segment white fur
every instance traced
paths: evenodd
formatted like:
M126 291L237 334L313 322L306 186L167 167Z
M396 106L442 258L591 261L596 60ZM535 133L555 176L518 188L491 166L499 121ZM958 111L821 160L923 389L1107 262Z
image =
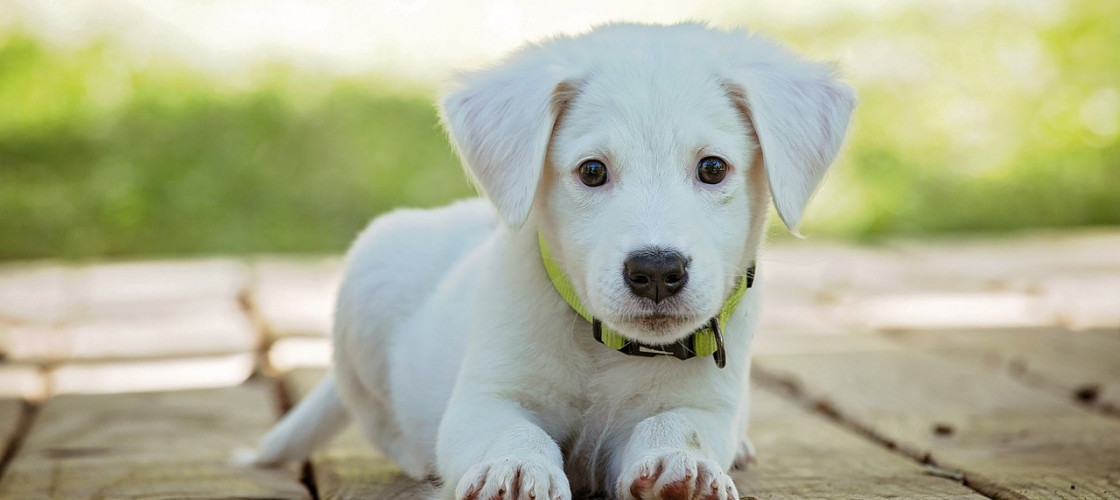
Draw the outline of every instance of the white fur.
M710 357L689 359L628 357L594 341L588 324L554 291L541 262L536 237L543 235L586 308L613 330L647 343L666 344L682 338L715 315L760 247L770 197L791 230L842 141L854 97L824 65L803 61L783 47L756 36L685 24L672 26L607 25L579 37L558 38L523 49L501 64L463 77L441 103L445 123L471 175L489 201L473 200L430 211L397 211L375 220L352 247L336 313L334 374L271 432L262 445L259 464L302 459L340 423L340 401L329 396L333 384L370 439L413 478L442 477L444 499L570 499L575 494L603 492L622 498L727 499L738 495L726 471L753 451L746 437L751 333L758 310L760 284L749 290L724 329L729 356L726 368L718 369ZM627 253L650 246L670 247L690 258L688 283L679 294L657 304L630 293L620 273ZM696 163L706 156L721 156L730 167L726 178L713 186L697 180ZM600 188L583 185L577 167L588 158L605 162L611 179ZM670 316L669 321L644 318L651 312Z

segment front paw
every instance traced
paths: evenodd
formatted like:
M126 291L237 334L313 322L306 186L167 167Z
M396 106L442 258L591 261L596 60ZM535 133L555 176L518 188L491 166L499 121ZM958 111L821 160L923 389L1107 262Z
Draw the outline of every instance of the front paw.
M476 465L467 471L458 483L455 494L456 500L571 500L570 485L562 469L544 460L509 457L492 462Z
M618 482L618 497L627 500L738 500L738 492L730 477L714 461L697 457L691 453L683 451L665 451L660 453L652 453L640 459L623 473Z

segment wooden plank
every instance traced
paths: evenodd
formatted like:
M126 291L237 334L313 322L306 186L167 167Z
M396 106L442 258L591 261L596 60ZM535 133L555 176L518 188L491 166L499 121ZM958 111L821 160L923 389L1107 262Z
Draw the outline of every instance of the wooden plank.
M1085 404L1096 405L1108 411L1120 412L1120 329L1071 331L1060 328L1022 329L927 331L900 331L887 333L888 337L924 349L959 358L966 358L1007 370L1032 384L1058 391L1066 396Z
M766 331L761 331L756 334L752 348L755 355L764 354L796 354L815 353L822 354L836 352L902 351L905 347L878 335L864 334L797 334L786 332L777 333Z
M1028 236L958 240L897 240L880 247L855 246L815 240L806 244L773 244L760 263L760 278L767 283L768 300L759 324L763 331L789 331L801 333L831 333L872 328L1037 327L1063 325L1074 329L1120 327L1120 256L1115 247L1120 235L1117 231L1039 234Z
M382 500L411 500L423 497L430 487L426 483L411 480L403 476L394 462L377 450L365 439L357 425L351 425L348 429L312 457L311 463L319 498L325 500L359 499ZM297 400L310 391L319 381L326 371L322 369L299 369L288 375L286 380L294 393L292 399Z
M917 265L912 266L911 290L930 290L949 291L961 289L1024 292L1040 300L1039 308L1030 311L1031 317L1050 313L1056 323L1075 329L1120 327L1120 294L1116 293L1120 284L1120 232L1108 229L1054 232L1035 231L1027 235L977 238L965 240L930 240L894 241L890 246L911 257Z
M291 336L277 339L271 346L267 353L267 362L270 367L280 373L285 373L298 368L313 367L324 368L331 364L332 342L330 338L324 337L307 337Z
M10 326L0 334L9 359L36 362L55 362L69 360L86 360L211 355L255 351L258 341L256 331L233 297L222 299L200 300L161 303L137 304L132 312L119 311L109 314L91 314L56 325L24 324Z
M0 267L0 318L19 323L33 323L48 324L60 321L73 314L75 300L74 292L69 286L72 279L72 270L66 267L49 263L35 263L31 264L7 264ZM7 346L0 341L0 352Z
M227 259L210 259L206 260L160 261L144 261L101 264L85 267L75 274L71 287L80 294L82 309L78 314L111 315L128 315L137 313L137 307L156 307L160 305L211 299L235 299L249 288L249 268L245 263Z
M2 362L0 366L0 398L19 398L32 401L41 401L47 397L48 385L48 378L44 370L41 366L33 364Z
M133 358L168 356L190 356L249 352L255 350L258 342L256 331L233 297L222 297L208 300L181 301L161 307L139 307L127 314L85 319L66 326L63 331L69 342L68 359Z
M1120 232L1113 229L1075 231L1033 231L1027 234L977 238L953 238L897 240L888 243L889 247L923 264L909 271L923 282L935 282L938 289L952 289L963 286L973 290L976 283L986 289L1023 289L1034 284L1040 279L1049 279L1057 275L1074 274L1085 276L1116 271L1120 265Z
M97 362L67 363L53 367L49 373L50 387L53 394L76 394L157 391L221 387L243 383L252 373L257 360L254 352L218 356L128 360Z
M1016 328L1050 326L1058 323L1057 313L1048 307L1044 297L1022 291L977 291L949 292L942 290L915 290L881 294L850 293L839 300L836 306L845 310L850 319L850 324L861 329L891 330L896 329L996 328L1003 327Z
M0 352L9 359L34 362L54 362L72 359L124 358L219 354L254 351L259 343L257 332L239 305L239 296L248 289L248 267L230 260L208 260L204 261L113 263L74 269L53 266L0 268Z
M1021 384L1002 371L970 363L963 363L916 350L836 350L826 353L784 354L761 354L755 363L763 377L788 384L826 409L891 442L916 457L927 457L942 466L964 471L967 483L990 497L1011 499L1120 498L1120 422L1088 411L1053 393Z
M888 451L799 408L762 389L756 389L751 435L760 452L760 459L749 468L733 473L742 494L757 498L776 499L820 498L825 499L853 498L978 499L983 498L957 482L929 475L915 461ZM424 484L403 478L394 464L371 447L354 426L315 456L312 463L320 499L395 499L418 498ZM306 394L322 376L323 370L305 369L294 372L288 379L298 394Z
M252 298L255 309L262 319L270 335L275 339L287 337L324 337L328 335L333 321L334 303L342 277L342 260L337 258L305 259L287 259L269 258L253 262Z
M1057 312L1059 324L1077 330L1100 328L1120 329L1120 263L1109 269L1090 270L1078 273L1056 270L1054 274L1043 279L1033 286L1033 290L1046 298L1048 307Z
M250 449L275 419L269 395L270 385L252 383L223 389L137 394L86 396L61 396L48 400L38 411L26 438L0 482L0 498L26 499L49 498L310 498L295 469L264 470L234 466L229 458L234 449Z
M897 499L970 499L979 500L984 498L956 481L931 475L920 465L913 460L888 450L787 402L765 388L754 388L752 404L752 418L749 434L758 451L757 461L744 470L732 473L745 498L769 499Z
M18 400L12 399L0 399L0 456L4 456L12 445L13 447L15 435L18 430L24 411L24 403Z

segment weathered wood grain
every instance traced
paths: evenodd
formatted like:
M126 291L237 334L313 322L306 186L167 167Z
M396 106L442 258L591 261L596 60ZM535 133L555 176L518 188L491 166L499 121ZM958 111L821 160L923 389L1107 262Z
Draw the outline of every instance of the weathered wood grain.
M259 470L231 465L230 456L235 449L251 448L274 420L268 385L253 383L223 389L137 394L85 396L61 396L49 400L41 406L20 448L0 482L0 498L23 499L68 498L277 498L306 499L310 497L294 469Z
M1015 376L1032 384L1058 391L1070 398L1085 404L1094 405L1120 413L1120 329L1073 331L1057 328L1037 329L960 330L942 331L900 331L887 334L889 338L956 358L966 358L1011 371Z
M985 498L956 481L928 474L916 461L893 452L784 400L768 390L756 388L754 392L750 436L758 451L758 459L745 470L733 473L742 495L759 499L895 499L981 499Z
M982 497L955 481L929 475L913 460L889 451L783 400L766 390L756 389L751 435L761 454L757 463L734 474L743 494L761 499L842 498L982 499ZM425 489L424 484L401 477L398 467L368 444L354 426L315 456L312 464L320 497L324 499L417 499ZM289 379L297 395L306 394L322 376L323 370L297 370Z
M410 480L402 475L398 467L388 458L369 444L355 424L351 426L312 457L311 463L318 494L321 500L363 499L374 500L411 500L423 498L430 487L423 482ZM285 380L293 393L293 402L308 393L319 381L326 371L322 369L299 369L288 375Z
M916 457L927 456L939 465L963 471L968 484L991 496L1002 498L1120 498L1120 422L1080 408L1064 397L1020 383L1002 371L973 363L962 363L918 350L836 350L826 353L786 354L763 354L756 359L757 366L767 378L791 385L822 407L894 443Z

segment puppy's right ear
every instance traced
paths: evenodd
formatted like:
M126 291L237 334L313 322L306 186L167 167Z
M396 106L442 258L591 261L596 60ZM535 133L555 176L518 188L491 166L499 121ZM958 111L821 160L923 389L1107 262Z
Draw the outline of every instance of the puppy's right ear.
M851 113L856 100L852 89L836 79L830 66L804 60L785 47L760 37L739 33L732 47L732 82L728 93L751 122L760 146L774 204L781 220L794 233L806 206L843 143Z
M561 66L544 61L534 55L531 48L496 67L461 76L457 85L444 94L440 104L441 118L471 178L481 191L494 205L506 225L516 228L523 224L530 213L556 119L574 94L574 86L567 81L572 75Z

